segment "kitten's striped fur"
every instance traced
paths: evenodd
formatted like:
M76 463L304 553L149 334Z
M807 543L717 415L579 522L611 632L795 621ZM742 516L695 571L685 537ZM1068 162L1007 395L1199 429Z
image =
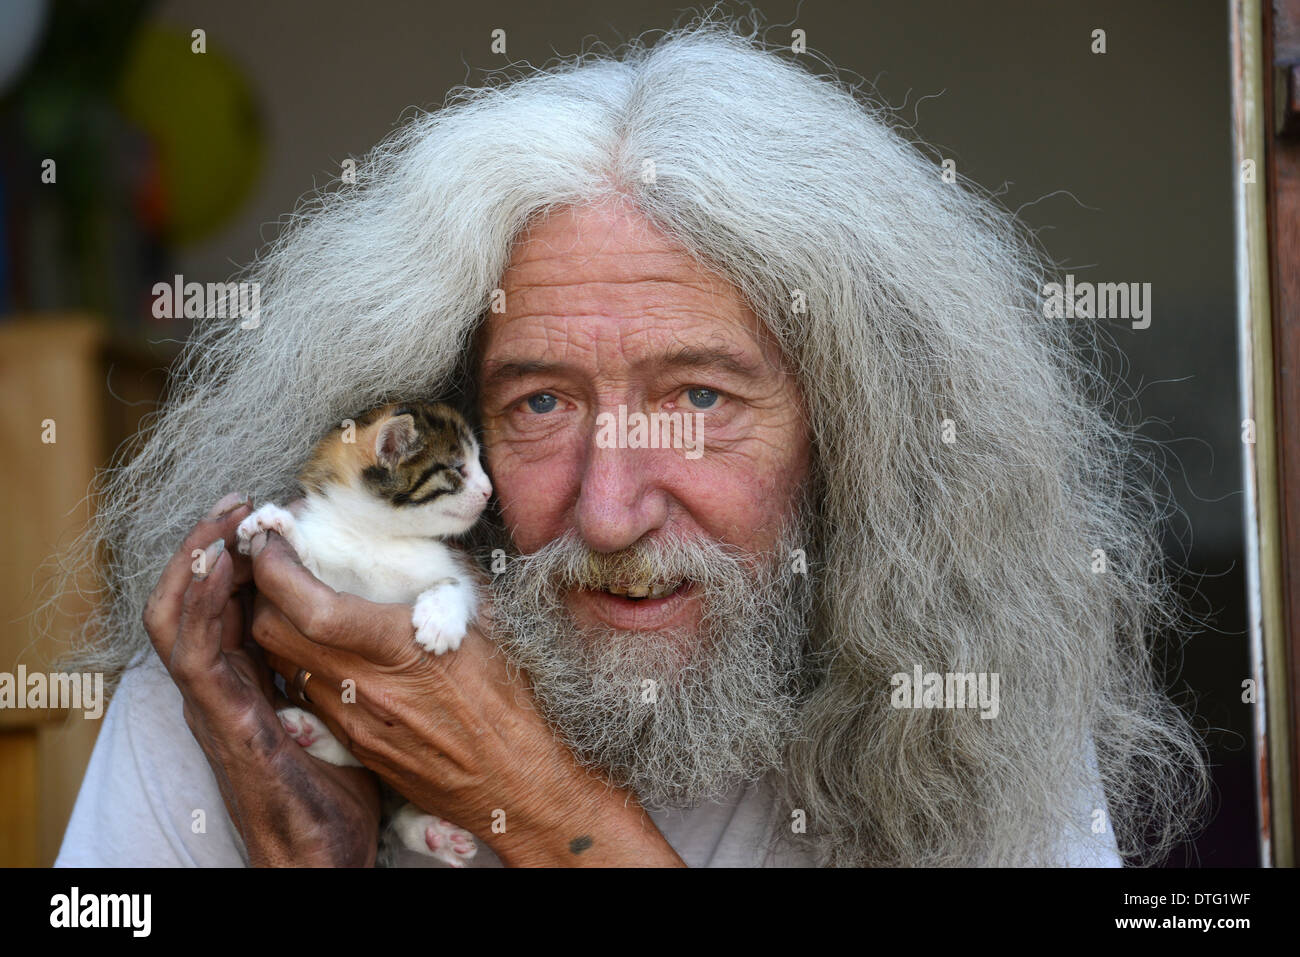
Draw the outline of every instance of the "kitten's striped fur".
M371 491L397 507L423 504L438 496L460 492L465 482L457 470L470 458L477 458L478 445L467 423L455 409L442 403L409 402L389 404L370 411L354 419L355 441L346 443L346 429L335 429L320 443L298 477L300 484L308 491L321 492L331 484L359 474ZM375 447L379 431L386 423L390 426L385 445L386 455ZM404 416L410 417L410 428L394 427L390 420Z

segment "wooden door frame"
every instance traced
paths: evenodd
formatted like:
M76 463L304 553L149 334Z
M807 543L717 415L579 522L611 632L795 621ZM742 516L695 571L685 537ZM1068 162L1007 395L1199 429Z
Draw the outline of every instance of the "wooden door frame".
M1232 71L1238 321L1243 427L1249 628L1253 679L1257 685L1255 716L1261 859L1265 865L1295 866L1300 828L1300 630L1300 0L1229 0ZM1251 162L1263 167L1252 183L1243 170Z
M1272 0L1264 5L1263 47L1266 57L1264 90L1267 126L1267 205L1271 276L1270 281L1274 354L1275 407L1277 424L1281 574L1287 709L1282 715L1287 733L1280 749L1287 757L1289 779L1291 800L1289 854L1275 846L1276 862L1293 867L1300 851L1296 846L1300 830L1300 736L1300 0Z

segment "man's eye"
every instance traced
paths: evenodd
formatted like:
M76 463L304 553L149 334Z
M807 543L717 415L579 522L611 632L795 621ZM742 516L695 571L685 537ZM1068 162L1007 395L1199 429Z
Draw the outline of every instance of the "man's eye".
M719 393L713 390L705 388L693 388L687 390L685 393L690 403L697 409L705 409L713 407L717 402L719 398Z
M544 413L552 411L556 408L558 401L554 395L547 393L541 393L530 397L526 400L530 410L536 413Z

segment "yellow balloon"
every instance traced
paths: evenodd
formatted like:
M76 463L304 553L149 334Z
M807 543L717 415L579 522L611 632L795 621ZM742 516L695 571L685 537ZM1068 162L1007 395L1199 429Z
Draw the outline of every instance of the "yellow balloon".
M167 233L176 242L191 242L214 231L236 211L255 181L263 159L262 123L252 91L234 64L207 45L206 52L194 52L195 40L179 31L147 26L138 33L124 71L118 97L124 114L151 136L158 150L167 205Z

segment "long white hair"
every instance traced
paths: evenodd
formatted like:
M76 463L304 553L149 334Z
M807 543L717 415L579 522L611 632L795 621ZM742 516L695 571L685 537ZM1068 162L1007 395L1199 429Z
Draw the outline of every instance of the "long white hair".
M1099 331L1045 318L1039 300L1047 262L1014 219L969 182L944 183L939 165L890 114L824 64L767 47L756 27L709 13L647 41L634 41L452 91L442 109L413 116L358 164L355 184L334 183L305 203L240 279L261 283L260 325L201 320L175 371L171 393L138 456L104 475L100 508L81 556L106 562L103 612L88 625L81 663L116 677L148 644L140 620L146 598L182 535L219 496L234 489L282 502L315 440L343 419L392 397L463 390L470 347L522 227L552 209L619 196L741 290L799 371L815 452L817 531L807 550L818 589L812 643L823 671L786 750L780 808L803 810L810 839L828 863L907 865L1036 863L1059 859L1058 836L1102 821L1133 860L1156 860L1183 837L1208 789L1201 743L1160 687L1151 652L1157 634L1187 625L1160 551L1159 527L1169 504L1143 476L1135 433L1104 410L1116 391L1084 357ZM931 671L999 673L1001 714L983 721L976 710L890 708L891 674ZM1083 756L1090 734L1108 806L1079 806L1093 781Z

